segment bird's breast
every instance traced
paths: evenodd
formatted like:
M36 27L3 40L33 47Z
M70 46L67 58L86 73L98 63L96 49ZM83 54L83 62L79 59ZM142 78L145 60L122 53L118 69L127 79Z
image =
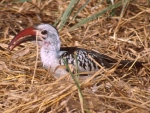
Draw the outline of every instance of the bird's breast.
M40 53L42 64L43 62L43 67L47 68L45 69L50 69L50 67L53 71L59 64L58 56L56 52L57 51L52 51L48 49L42 48L41 49Z

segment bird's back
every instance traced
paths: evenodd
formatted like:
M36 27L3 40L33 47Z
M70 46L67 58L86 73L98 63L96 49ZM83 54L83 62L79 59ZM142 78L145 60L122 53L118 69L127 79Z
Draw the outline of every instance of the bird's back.
M65 64L64 62L68 63L66 64L71 64L78 68L78 69L80 72L89 71L96 71L100 68L95 62L99 63L102 66L107 68L111 68L114 64L118 62L117 60L105 55L94 51L81 48L73 47L61 47L60 52L61 53L60 56L59 61L60 65L64 65ZM134 66L138 68L139 67L144 67L142 66L143 62L136 62L128 60L121 60L119 64L118 68L124 68L132 66L133 63L134 65ZM78 64L77 66L75 65Z
M113 59L109 57L94 51L88 50L82 48L72 47L62 47L60 51L61 51L62 54L60 56L59 61L61 65L64 65L64 62L68 63L66 64L71 64L75 66L76 66L77 63L79 65L77 66L79 71L95 71L99 69L99 66L94 62L96 62L103 66L107 67L111 67L112 65L111 66L110 62L114 63L114 60L115 62L117 61Z

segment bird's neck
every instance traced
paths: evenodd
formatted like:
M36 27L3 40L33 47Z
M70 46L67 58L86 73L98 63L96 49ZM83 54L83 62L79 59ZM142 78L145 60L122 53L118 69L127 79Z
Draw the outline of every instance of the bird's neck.
M49 49L44 48L46 47L42 47L40 53L42 62L44 67L52 73L50 74L54 74L56 78L60 78L63 74L64 75L68 74L68 72L62 68L59 68L60 64L59 63L59 56L58 52L60 51Z
M43 47L42 47L40 52L41 58L41 62L42 60L43 65L46 69L54 71L55 69L59 64L59 60L58 51L54 49L50 49Z

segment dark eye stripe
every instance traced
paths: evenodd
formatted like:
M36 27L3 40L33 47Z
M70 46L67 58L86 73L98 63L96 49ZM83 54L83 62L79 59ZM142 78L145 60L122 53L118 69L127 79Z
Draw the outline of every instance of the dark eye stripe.
M42 32L41 30L41 34L46 35L47 34L47 30L43 30Z

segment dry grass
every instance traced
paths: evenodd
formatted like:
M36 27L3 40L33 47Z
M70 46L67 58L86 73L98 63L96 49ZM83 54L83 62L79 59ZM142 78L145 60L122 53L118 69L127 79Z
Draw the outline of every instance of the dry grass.
M76 20L71 21L73 17L72 15L85 3L85 0L79 2L79 3L74 10L67 23L59 32L63 46L77 46L89 49L93 49L117 59L122 59L137 60L147 62L144 68L140 70L128 69L124 70L106 69L103 68L91 77L80 83L83 96L83 106L79 100L78 89L73 82L65 79L65 77L57 80L52 76L43 68L39 58L34 80L32 77L35 69L36 53L36 46L32 43L25 43L10 53L7 49L8 44L15 34L27 27L43 22L53 24L61 15L68 5L69 1L60 0L57 2L54 0L46 0L40 1L32 0L32 2L17 2L9 0L2 0L0 3L0 79L0 112L7 113L45 113L49 112L50 113L54 112L58 113L67 112L83 112L80 107L83 107L85 112L97 113L99 112L138 113L150 113L150 80L149 63L150 57L149 53L150 41L150 12L148 0L138 0L127 4L124 8L120 7L112 11L105 13L105 15L71 31L67 32L69 28L78 23L79 19L87 17L100 11L109 6L105 1L101 4L97 3L93 0L91 0L81 12L77 15ZM115 16L110 17L111 13Z

